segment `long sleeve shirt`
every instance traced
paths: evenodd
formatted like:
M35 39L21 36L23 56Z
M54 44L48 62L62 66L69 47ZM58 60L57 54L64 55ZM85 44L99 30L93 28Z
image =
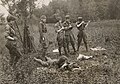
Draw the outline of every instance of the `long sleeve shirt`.
M87 24L83 21L81 22L77 21L79 22L76 22L76 26L79 31L85 30L84 29L86 25Z
M63 27L61 22L57 22L55 25L55 30L57 33L62 33L64 31L62 30L59 32L58 31Z
M14 29L13 29L8 25L6 25L5 30L6 28L5 34L5 38L8 40L13 40L11 41L15 40L14 37L15 37L15 33Z
M71 31L73 28L70 22L66 21L63 23L65 34L66 35L68 35L72 33L72 31Z

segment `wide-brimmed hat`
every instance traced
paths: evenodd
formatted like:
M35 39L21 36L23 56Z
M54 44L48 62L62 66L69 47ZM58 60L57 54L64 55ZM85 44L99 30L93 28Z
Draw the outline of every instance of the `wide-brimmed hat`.
M15 18L13 15L8 15L6 19L7 19L7 22L14 21L16 20L16 16Z
M62 17L57 17L57 20L62 20Z
M78 20L82 20L83 18L82 17L78 17Z
M70 15L66 15L65 18L68 19L70 18Z
M47 16L43 15L39 18L42 19L46 19L46 17Z

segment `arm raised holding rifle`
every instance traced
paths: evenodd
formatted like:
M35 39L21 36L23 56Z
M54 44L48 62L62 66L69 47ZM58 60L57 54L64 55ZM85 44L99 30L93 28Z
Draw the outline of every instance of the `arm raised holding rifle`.
M86 51L88 51L87 41L87 37L85 31L84 30L88 25L90 22L91 21L84 22L86 21L83 21L82 17L78 17L78 21L76 22L76 26L79 31L77 36L78 38L77 43L78 41L77 47L77 51L79 51L79 48L82 41L82 39L85 45Z
M83 18L81 17L79 17L77 22L76 23L76 27L79 29L77 30L81 29L82 30L83 28L83 31L85 27L86 28L90 22L91 21L84 22L86 21L81 21L79 20Z
M57 32L61 32L60 31L72 29L72 25L67 26L69 27L64 27L62 24L61 27Z
M65 39L67 47L68 53L72 53L70 52L69 45L70 44L71 44L74 51L75 52L71 52L74 54L76 54L75 43L75 39L74 35L72 31L73 27L71 22L70 19L70 15L66 15L65 17L65 21L63 22L63 26L62 30L66 31L65 32Z
M57 40L56 38L57 41L59 53L60 57L62 55L61 50L62 46L64 49L64 51L66 55L68 55L66 47L65 37L65 33L64 28L62 23L62 19L63 18L59 17L56 19L58 20L56 24L55 25L55 30L57 33Z
M64 30L64 29L63 25L58 31L57 29L57 33L58 33Z

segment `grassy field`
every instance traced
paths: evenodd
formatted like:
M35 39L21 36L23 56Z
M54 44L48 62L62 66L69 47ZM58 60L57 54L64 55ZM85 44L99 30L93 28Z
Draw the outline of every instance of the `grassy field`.
M102 51L98 52L94 52L89 50L90 51L86 53L85 50L84 45L83 43L81 47L79 53L87 55L92 55L95 57L94 58L89 60L79 61L77 62L79 65L83 70L83 71L72 72L68 71L63 72L59 72L54 69L48 69L40 67L40 65L33 60L33 57L35 57L39 55L37 53L26 55L25 55L21 58L19 63L17 65L18 67L13 71L10 67L8 63L9 62L9 58L7 49L3 46L5 45L5 40L3 35L4 31L4 27L2 25L0 28L0 53L0 83L3 84L120 84L120 67L119 69L120 63L120 48L119 50L120 44L120 21L110 20L112 21L107 21L91 22L87 28L86 29L86 33L88 37L88 40L89 48L99 46L106 48L107 50L103 52ZM52 53L52 50L57 48L56 37L56 33L55 33L53 24L47 24L48 32L48 40L52 42L48 49L48 55L52 58L58 58L58 57L57 53ZM33 35L35 40L35 45L38 49L39 39L38 27L34 25L30 28L31 32L31 35ZM72 55L69 57L70 61L76 61L78 54L76 55ZM77 29L74 27L73 31L76 37L77 33ZM39 66L39 70L38 68Z

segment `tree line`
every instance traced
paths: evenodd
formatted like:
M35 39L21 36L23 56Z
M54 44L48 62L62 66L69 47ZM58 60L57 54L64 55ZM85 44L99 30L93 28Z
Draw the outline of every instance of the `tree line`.
M79 15L85 19L94 20L92 21L101 20L117 19L119 19L120 17L120 0L52 0L47 6L43 4L42 7L43 8L35 8L34 10L34 14L38 17L39 17L43 14L47 16L48 18L48 22L56 22L56 17L61 16L64 20L64 16L67 14L69 14L71 17L72 21L75 21Z
M63 19L64 20L65 15L68 14L71 16L72 21L76 21L77 17L80 16L84 18L86 21L86 19L89 20L97 21L98 20L105 20L116 19L120 19L120 0L53 0L47 5L42 4L42 7L40 8L36 7L35 1L38 1L36 0L1 0L3 4L8 5L9 9L9 12L14 15L18 15L20 17L25 21L24 19L28 19L25 17L28 17L29 20L33 14L36 21L36 18L39 18L42 14L43 16L43 14L47 16L47 21L50 22L56 22L56 17L61 16ZM14 4L9 4L9 2L11 2Z

